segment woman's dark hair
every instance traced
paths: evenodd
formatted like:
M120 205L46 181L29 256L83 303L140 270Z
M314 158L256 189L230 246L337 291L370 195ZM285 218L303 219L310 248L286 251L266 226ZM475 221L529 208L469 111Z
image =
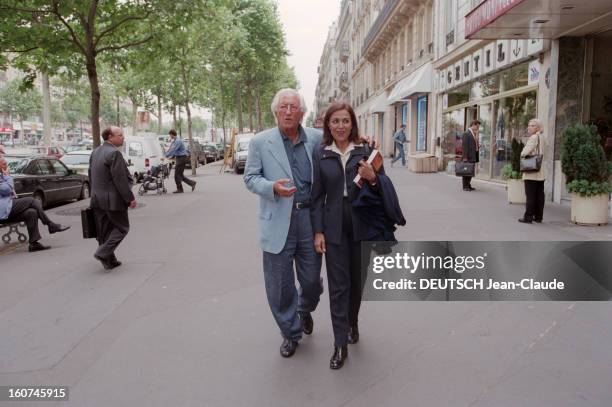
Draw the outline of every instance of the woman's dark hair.
M342 102L333 102L328 108L324 117L324 123L322 144L326 145L330 145L334 142L331 132L329 124L330 119L333 114L338 111L344 110L348 111L351 118L352 126L351 133L349 137L349 141L358 144L360 139L357 120L353 108L349 104Z
M170 130L169 131L169 135L176 136L177 136L177 134L176 130L172 129Z
M472 120L470 124L470 127L477 125L482 125L481 121L477 120Z

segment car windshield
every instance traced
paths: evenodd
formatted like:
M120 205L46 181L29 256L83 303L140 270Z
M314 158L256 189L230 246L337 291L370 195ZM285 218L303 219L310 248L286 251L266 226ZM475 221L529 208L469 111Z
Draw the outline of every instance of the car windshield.
M61 160L64 164L71 165L84 165L89 163L89 160L90 156L85 154L69 154L62 157Z
M247 141L242 141L238 143L238 147L237 150L238 152L243 151L247 151L248 149L249 144L250 140L245 140Z
M26 168L29 161L27 158L21 157L17 157L5 156L4 158L7 160L8 166L11 174L19 174L23 173L24 169Z

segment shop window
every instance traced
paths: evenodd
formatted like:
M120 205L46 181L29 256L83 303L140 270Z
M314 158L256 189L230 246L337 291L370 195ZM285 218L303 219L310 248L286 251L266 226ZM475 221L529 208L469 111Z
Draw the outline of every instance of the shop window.
M527 62L494 74L485 77L473 82L470 89L470 101L476 101L503 92L519 88L528 85L528 69L529 63Z
M498 100L494 101L495 123L491 149L492 167L492 178L501 179L501 168L510 161L512 139L515 139L526 142L527 138L527 127L529 120L537 117L537 95L536 91L526 93L511 97L502 98Z
M464 130L464 121L465 117L464 113L464 109L459 109L443 114L443 138L441 144L444 157L444 167L446 168L449 162L453 162L460 158L462 151L462 134Z
M466 85L453 90L448 93L448 107L450 107L464 103L468 102L470 98L470 87Z

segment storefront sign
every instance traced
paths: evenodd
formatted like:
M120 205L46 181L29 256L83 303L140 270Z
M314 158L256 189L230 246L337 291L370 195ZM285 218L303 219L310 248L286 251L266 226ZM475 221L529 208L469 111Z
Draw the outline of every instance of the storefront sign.
M417 145L416 147L417 151L426 151L426 141L427 119L427 96L418 98L417 103Z
M516 6L525 0L487 0L483 2L466 16L465 25L466 38L468 38Z
M540 62L538 60L534 60L529 63L528 74L528 85L537 85L539 82L541 66Z

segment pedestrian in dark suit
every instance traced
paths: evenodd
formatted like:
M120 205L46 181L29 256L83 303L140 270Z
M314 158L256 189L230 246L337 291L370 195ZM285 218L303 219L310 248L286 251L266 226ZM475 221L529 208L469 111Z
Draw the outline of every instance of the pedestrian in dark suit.
M473 120L470 124L470 126L466 132L462 135L462 161L465 162L474 163L474 164L479 162L479 142L478 133L481 122L478 120ZM476 189L471 186L471 176L462 176L463 191L472 191Z
M168 150L165 154L167 158L175 158L176 163L175 170L175 176L174 176L177 190L172 193L184 193L182 183L184 182L190 186L193 192L196 186L196 181L191 180L184 175L184 171L188 158L187 151L182 140L177 137L177 133L174 129L170 129L169 134L172 141Z
M99 246L94 255L102 264L106 270L110 270L121 265L114 253L118 246L128 233L129 227L128 208L136 208L136 201L132 190L133 180L121 152L118 148L123 145L124 137L120 128L114 126L105 129L102 133L103 144L94 150L91 155L89 173L89 177L91 185L91 206L94 210Z
M340 369L348 355L346 343L355 343L359 340L358 319L364 280L361 265L362 260L361 241L371 239L370 233L371 227L356 215L351 203L359 193L359 187L352 181L359 173L373 190L377 191L377 177L384 177L384 169L377 175L371 165L366 163L369 151L366 145L359 137L356 117L350 105L343 103L334 103L328 109L324 119L324 132L322 145L315 149L313 156L314 177L312 197L313 205L311 216L315 237L314 242L316 251L325 255L329 289L330 307L334 336L334 352L330 361L330 369Z
M42 244L39 241L41 237L38 226L39 218L43 224L47 226L50 234L64 231L70 228L69 226L63 226L52 221L45 213L39 200L31 197L24 197L18 198L15 190L13 177L10 176L10 172L7 161L4 157L0 156L0 221L4 221L9 223L16 222L25 222L28 231L29 239L29 244L28 251L33 252L50 249L50 247Z

